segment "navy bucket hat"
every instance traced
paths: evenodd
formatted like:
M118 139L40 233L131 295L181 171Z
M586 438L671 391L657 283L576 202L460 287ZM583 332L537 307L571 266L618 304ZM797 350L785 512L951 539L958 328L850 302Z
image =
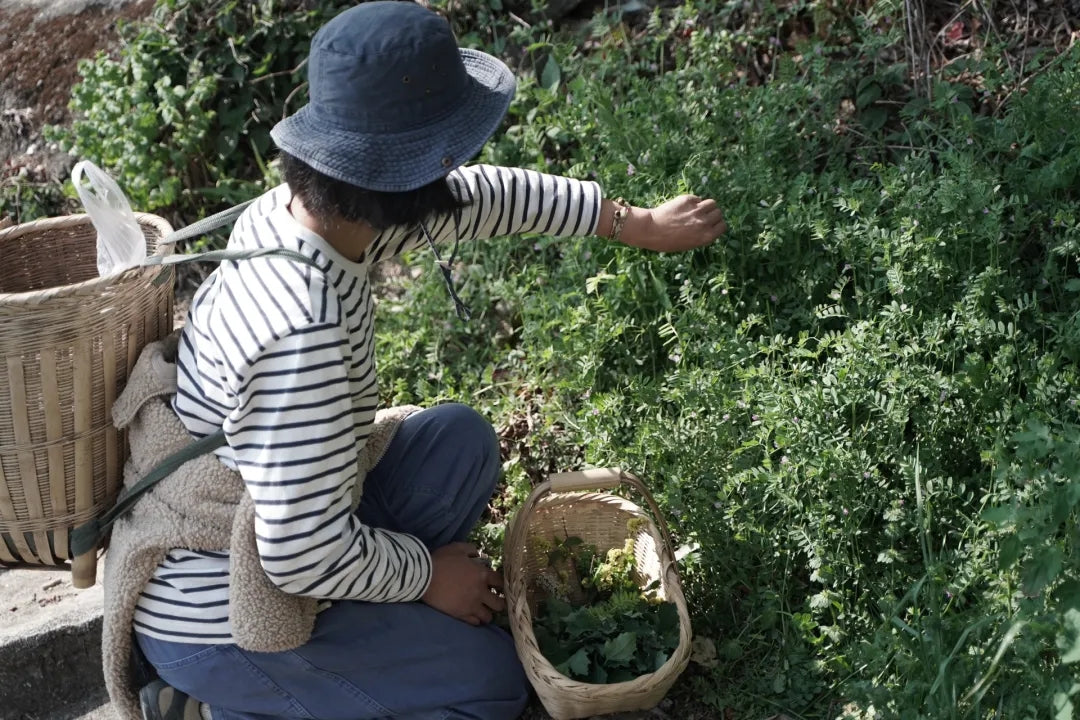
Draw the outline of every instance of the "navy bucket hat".
M501 123L516 89L513 74L503 62L477 50L459 49L447 20L413 2L388 0L363 3L342 13L323 26L313 38L308 62L309 104L276 125L270 134L279 148L327 176L368 190L388 192L412 191L444 176L476 155Z

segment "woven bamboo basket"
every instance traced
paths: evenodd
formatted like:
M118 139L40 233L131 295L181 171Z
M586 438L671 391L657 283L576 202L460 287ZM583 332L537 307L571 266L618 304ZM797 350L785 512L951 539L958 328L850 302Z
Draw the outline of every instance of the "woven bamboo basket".
M70 562L75 587L90 587L96 580L96 551L72 559L68 540L69 530L112 506L118 493L127 449L125 436L114 428L109 412L143 346L171 332L175 271L170 267L134 268L109 278L98 278L96 232L88 215L72 215L35 221L0 230L0 383L0 566L61 566ZM173 231L164 218L136 212L150 255L167 255L172 247L161 242Z
M518 655L533 686L546 710L556 720L567 720L619 712L650 709L659 703L689 662L692 635L689 615L679 576L670 535L656 503L640 479L619 469L601 469L553 475L535 489L512 520L504 547L504 566L509 620ZM629 681L609 684L594 684L573 680L558 672L539 650L532 626L538 600L534 588L534 579L548 564L546 553L536 548L537 542L576 536L601 551L623 546L630 533L628 521L642 517L647 522L635 524L635 550L636 568L642 587L659 579L661 596L676 606L680 621L679 643L674 653L660 669ZM615 488L622 483L634 489L646 500L652 515L627 499L612 494L588 491Z

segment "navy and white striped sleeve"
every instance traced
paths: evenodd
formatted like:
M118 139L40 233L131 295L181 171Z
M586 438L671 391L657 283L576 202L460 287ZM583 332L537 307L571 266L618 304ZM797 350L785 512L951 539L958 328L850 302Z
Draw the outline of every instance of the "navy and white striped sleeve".
M596 233L603 193L597 183L521 169L480 164L460 168L450 173L447 179L452 191L465 205L458 216L448 215L429 222L427 227L435 242L457 239L472 240L519 234L537 234L555 237L587 236ZM370 250L372 260L376 262L425 245L422 231L395 226L381 233Z
M352 599L379 602L405 602L419 599L427 589L431 573L430 554L415 536L364 526L351 510L352 487L356 484L358 448L347 368L350 349L346 331L338 323L313 321L292 330L263 349L246 367L235 390L239 402L223 424L238 469L256 505L255 534L263 570L277 587L291 594L331 599Z

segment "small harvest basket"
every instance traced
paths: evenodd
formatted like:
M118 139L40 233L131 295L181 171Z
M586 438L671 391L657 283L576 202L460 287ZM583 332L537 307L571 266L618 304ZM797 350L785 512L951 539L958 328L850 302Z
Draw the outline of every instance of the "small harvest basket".
M535 489L512 520L504 547L504 563L509 620L517 652L529 679L548 713L556 720L566 720L656 707L687 664L691 651L691 624L678 573L670 534L656 503L640 479L619 469L598 469L553 475ZM538 598L533 595L534 578L547 566L547 555L536 547L538 542L577 536L602 552L623 546L630 533L628 521L641 517L647 522L634 524L636 568L642 587L659 579L661 597L677 606L680 624L678 648L660 669L629 681L609 684L594 684L573 680L558 672L540 651L534 633L532 620ZM630 501L610 493L589 491L615 488L622 483L634 489L646 500L652 516Z
M97 277L97 233L88 215L72 215L35 221L0 230L0 417L0 566L58 566L70 562L75 587L90 587L96 580L96 551L71 558L68 531L112 506L118 493L127 452L125 436L114 428L109 412L143 346L171 332L175 271L170 267L133 268L111 277ZM150 255L168 255L172 246L161 243L173 230L163 218L136 212Z

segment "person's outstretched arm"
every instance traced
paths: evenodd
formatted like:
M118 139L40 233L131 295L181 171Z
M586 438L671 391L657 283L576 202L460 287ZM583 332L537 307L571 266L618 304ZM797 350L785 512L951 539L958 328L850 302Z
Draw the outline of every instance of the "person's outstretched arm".
M613 200L605 199L598 183L521 169L483 165L473 165L455 170L447 177L451 189L464 204L460 212L428 221L423 228L396 227L387 229L378 236L369 250L370 257L376 262L425 245L424 227L434 242L483 239L516 234L535 234L553 237L593 236L611 237L615 214L619 207ZM722 214L714 201L685 194L654 208L628 206L629 212L617 240L630 246L657 251L683 251L711 243L726 230Z

